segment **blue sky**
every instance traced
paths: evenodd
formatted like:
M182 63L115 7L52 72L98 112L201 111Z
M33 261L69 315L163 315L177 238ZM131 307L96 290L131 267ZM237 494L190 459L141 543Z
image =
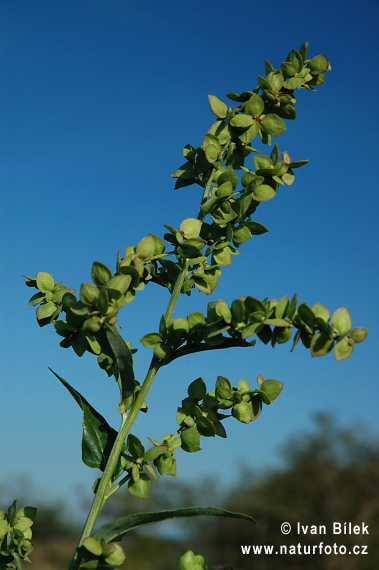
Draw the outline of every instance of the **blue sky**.
M1 215L2 319L1 336L2 450L1 481L7 483L20 474L29 474L36 496L67 496L77 484L90 487L97 474L80 463L81 417L79 408L49 372L48 365L74 385L117 428L117 386L98 369L95 358L88 354L80 359L71 351L62 349L52 327L39 328L21 275L47 271L71 288L89 280L92 261L99 260L114 268L118 249L137 242L149 232L163 236L163 223L177 227L182 219L197 216L201 190L196 186L175 191L171 174L183 161L181 150L187 142L197 147L214 119L207 102L208 93L225 100L226 92L253 89L267 59L277 68L291 49L309 41L309 55L325 54L333 67L317 94L303 90L297 93L298 120L287 123L288 131L276 141L295 160L310 158L310 164L297 171L295 183L259 208L255 218L271 231L248 242L224 273L212 298L230 301L242 295L277 298L297 292L301 302L321 302L332 311L346 305L355 325L369 328L369 336L348 361L336 363L332 355L316 360L300 345L291 355L288 344L273 350L266 346L188 357L160 371L148 399L150 411L132 430L146 443L176 429L175 414L189 382L201 375L211 390L218 373L228 377L234 385L243 377L253 385L258 374L285 382L282 396L249 426L230 422L227 439L203 440L203 451L195 454L178 453L178 476L195 481L214 472L225 484L234 480L244 464L258 469L278 463L278 449L291 435L309 428L314 412L334 412L343 424L354 427L363 419L376 434L379 430L376 332L378 259L376 147L378 87L376 53L378 5L375 1L349 2L319 3L275 2L270 9L259 3L118 1L112 0L50 1L3 0L0 4L1 48ZM140 349L135 357L137 378L142 380L151 354L138 341L146 333L156 329L169 297L165 290L151 284L119 316L125 337ZM187 315L190 310L205 310L209 298L196 292L189 298L181 298L174 316Z

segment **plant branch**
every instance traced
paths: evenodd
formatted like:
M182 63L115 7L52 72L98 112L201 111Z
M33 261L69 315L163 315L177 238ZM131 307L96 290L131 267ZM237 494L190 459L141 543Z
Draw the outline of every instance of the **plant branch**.
M222 344L218 345L209 345L204 343L196 345L188 346L183 346L176 350L175 354L170 358L170 362L180 357L194 353L212 350L231 348L242 347L250 347L254 345L246 341L238 340L230 338L223 338Z
M183 267L181 272L176 282L169 301L165 314L165 317L168 322L171 319L175 305L179 296L181 289L183 285L184 281L188 274L188 268L190 263L190 259L185 259Z
M157 359L153 356L148 372L129 414L123 413L122 418L121 426L118 433L96 493L94 500L76 550L68 570L78 570L80 563L80 557L78 550L84 539L91 535L95 524L101 510L106 500L110 494L109 489L114 471L126 438L144 402L151 385L160 365Z

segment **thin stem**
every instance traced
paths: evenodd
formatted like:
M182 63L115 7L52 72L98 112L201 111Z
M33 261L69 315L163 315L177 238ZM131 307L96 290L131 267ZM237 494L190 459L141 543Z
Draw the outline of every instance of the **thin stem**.
M112 488L106 496L106 501L110 497L122 486L129 481L131 477L129 473L124 477L115 485Z
M249 347L254 346L250 342L239 340L224 338L222 344L218 345L208 345L204 343L198 345L188 346L183 346L177 349L173 356L170 358L170 362L180 357L187 355L205 351L221 349L241 347Z
M168 322L171 319L175 305L179 296L181 289L183 285L184 281L188 274L188 267L190 263L190 259L185 259L183 267L181 272L176 282L173 290L165 313L165 317Z
M122 480L114 490L109 490L111 483L113 474L115 469L126 438L145 400L149 390L157 372L161 365L155 355L152 360L145 379L138 393L135 401L129 413L122 414L122 422L100 482L89 514L70 565L68 570L78 570L81 560L78 549L86 537L90 536L92 532L97 519L105 502L126 480ZM188 268L190 260L186 258L181 272L176 282L168 304L165 316L167 320L170 320L184 281L188 273Z
M201 201L201 205L203 205L207 200L207 199L212 182L213 176L217 169L213 166L211 173L209 177L206 185L204 189ZM201 206L198 215L198 219L202 221L204 219L205 215L201 210Z
M129 414L124 413L122 416L122 422L100 482L90 511L76 550L68 570L78 570L80 563L80 557L78 553L78 548L86 537L90 536L100 512L109 494L109 488L114 471L126 438L143 404L160 365L157 359L153 356L148 372Z
M158 359L154 356L149 367L148 372L129 414L122 414L122 419L121 426L116 438L107 463L95 495L93 503L70 565L68 570L78 570L81 560L78 550L80 546L87 537L91 535L97 519L104 504L109 497L129 479L126 475L117 485L110 489L113 475L126 438L145 400L149 390L157 372L161 365ZM171 319L174 309L184 282L188 274L188 268L190 264L190 259L185 259L180 273L174 287L165 313L165 317L168 322ZM213 177L217 169L214 165L204 190L201 205L207 200ZM202 221L205 215L199 209L198 219ZM229 144L229 141L223 148L224 154ZM169 254L163 254L158 257L163 257Z

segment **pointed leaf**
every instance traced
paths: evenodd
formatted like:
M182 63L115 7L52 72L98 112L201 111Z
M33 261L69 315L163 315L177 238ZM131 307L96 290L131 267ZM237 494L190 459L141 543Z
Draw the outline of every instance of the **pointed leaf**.
M132 495L142 499L145 499L148 493L151 483L150 479L147 474L141 473L136 481L130 480L128 484L128 490Z
M348 311L345 307L341 307L335 311L331 318L331 323L334 329L339 336L344 336L350 332L352 325L351 317Z
M352 342L346 337L344 337L334 345L334 354L337 361L345 360L346 359L350 357L353 351L353 342Z
M208 95L209 104L212 112L219 118L223 118L227 117L228 109L225 103L224 103L215 96L213 95Z
M252 192L253 197L256 201L260 202L269 200L275 197L276 193L274 189L270 186L265 184L262 184Z
M157 512L145 512L129 515L125 517L104 525L95 533L94 538L100 542L102 538L105 542L118 541L129 531L139 527L170 519L183 518L201 516L215 516L240 519L255 523L255 519L249 515L228 511L224 509L211 507L189 507Z
M278 397L281 392L283 387L283 383L280 382L275 380L269 379L268 380L264 380L260 385L260 390L262 390L268 398L270 402L271 402Z
M135 381L132 356L131 352L128 346L119 334L114 324L112 327L113 333L107 330L106 333L106 337L117 364L118 370L120 376L122 388L122 398L126 398L134 391L135 385Z
M37 320L42 320L51 317L57 309L56 305L52 302L42 303L37 309L36 312Z
M244 109L245 113L254 117L257 116L261 115L264 109L264 102L262 98L258 95L254 93L246 103L245 102Z
M102 286L107 285L108 281L111 279L112 275L111 270L105 265L100 262L95 261L92 266L91 275L94 284L98 286Z
M127 448L128 450L130 455L135 459L141 458L144 456L145 452L144 446L138 438L132 434L129 434L127 438Z
M45 293L52 290L54 287L54 280L52 276L48 273L42 271L37 273L36 279L36 283L37 287L40 291L40 292Z
M196 427L190 427L192 428L187 428L182 431L180 435L181 435L181 446L184 451L192 453L200 450L200 435Z
M350 334L350 339L354 341L355 343L359 343L363 341L366 337L368 333L367 329L360 327L352 330Z
M316 55L307 63L307 67L311 70L312 75L317 75L324 72L328 71L329 66L329 62L327 58L324 56L320 55Z
M334 341L330 337L329 332L321 332L313 335L310 346L311 354L314 357L319 357L325 355L333 349Z
M200 232L202 223L200 220L193 218L190 218L183 220L180 225L180 231L185 238L188 239L193 238L197 238Z
M82 451L82 457L83 461L87 466L103 470L116 437L117 433L97 411L91 406L87 400L66 381L51 369L50 370L69 392L83 411L83 428ZM126 454L126 447L124 444L123 450Z

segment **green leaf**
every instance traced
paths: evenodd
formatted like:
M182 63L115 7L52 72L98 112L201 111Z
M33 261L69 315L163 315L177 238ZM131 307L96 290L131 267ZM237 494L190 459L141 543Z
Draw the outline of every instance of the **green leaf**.
M348 311L345 307L341 307L341 308L335 311L331 318L331 324L336 333L341 337L344 336L350 332L352 325L351 317Z
M290 90L294 90L300 87L304 82L304 78L297 76L295 77L291 77L286 80L283 85L284 88Z
M293 77L298 71L298 66L294 63L293 63L286 61L281 64L280 69L280 70L284 77L288 78L289 77Z
M145 499L147 495L150 488L151 483L150 479L146 473L140 473L139 478L135 481L131 479L128 483L128 490L132 495L142 499Z
M230 121L230 125L237 128L246 128L253 124L254 120L251 116L242 113L234 116Z
M162 334L153 332L154 333L149 333L145 335L140 340L140 341L144 346L148 348L152 348L156 345L161 343L163 339L162 338Z
M193 218L189 218L184 220L183 220L180 225L180 231L185 238L188 239L192 238L196 238L199 236L201 228L202 222L198 219Z
M189 313L189 314L187 318L191 332L202 331L205 326L205 317L201 312L196 311Z
M296 293L295 293L289 305L287 312L287 316L291 319L294 317L297 307L298 302L298 298Z
M136 247L136 254L149 261L155 255L155 251L156 247L154 236L152 234L148 234L148 235L141 239L138 243Z
M83 461L88 467L97 468L103 471L104 469L114 442L118 434L97 411L89 404L87 400L66 381L52 370L51 371L69 392L83 411L83 424L82 457ZM122 452L126 453L126 447L124 444Z
M211 164L215 163L219 158L220 155L221 157L221 153L215 145L211 144L210 144L206 146L204 150L207 161Z
M316 323L316 318L311 308L305 303L304 303L299 306L298 310L298 314L302 322L309 326L309 327L313 327Z
M245 113L254 117L262 114L264 109L264 102L260 96L254 93L250 98L244 105L244 109Z
M246 225L241 225L233 231L233 242L236 246L248 240L252 237L252 235L250 231Z
M259 223L251 220L247 220L245 223L252 235L260 235L269 231L266 227Z
M254 121L252 125L251 125L242 133L239 136L240 141L245 144L249 144L255 137L258 133L260 129L260 125L258 121Z
M181 178L185 180L192 180L195 176L194 166L191 162L187 161L187 162L180 166L172 175L173 178Z
M304 42L301 47L300 46L299 52L302 58L302 61L305 62L306 58L308 43L309 42Z
M29 305L33 306L37 305L43 301L46 297L45 293L39 292L38 292L31 297L29 301Z
M223 170L217 178L216 183L217 181L217 186L220 187L224 184L228 182L230 182L231 186L227 186L227 195L229 192L229 188L231 191L235 190L238 185L239 181L237 176L233 170Z
M263 184L259 186L252 192L252 194L254 199L258 202L266 201L271 199L275 197L276 196L276 192L275 191L272 187L268 185Z
M274 70L269 73L268 73L266 77L266 81L269 85L274 91L280 91L283 85L283 77L279 71L275 70Z
M216 430L214 425L207 417L203 416L202 416L196 419L196 426L200 434L201 435L205 437L212 437L216 434Z
M112 276L111 270L105 265L100 262L95 261L92 266L91 275L94 284L98 286L105 286L111 278Z
M192 428L187 428L182 431L180 435L181 435L181 446L184 451L192 453L200 450L200 435L196 427L190 427Z
M178 317L180 318L177 318L172 321L172 325L174 333L177 338L182 339L186 338L189 332L189 325L187 320L183 317Z
M298 74L301 70L303 66L304 61L301 55L297 50L293 49L288 55L286 59L287 62L290 62L296 66L296 71Z
M45 293L52 290L54 287L54 280L53 278L49 273L45 272L38 272L36 278L36 285L40 292Z
M280 319L285 317L289 303L289 299L288 296L284 296L278 303L278 304L275 309L275 317Z
M92 305L96 300L99 294L99 290L96 286L91 283L86 282L81 284L80 291L80 298L81 302L87 305Z
M231 258L230 249L227 245L225 247L219 250L214 250L213 253L213 261L215 264L222 265L226 266L231 264Z
M239 421L243 423L249 424L253 419L253 411L251 403L246 402L242 401L234 406L232 411L232 415Z
M202 378L198 378L192 382L189 386L187 391L190 398L197 400L199 400L203 399L206 393L206 386L204 381Z
M147 451L146 452L143 457L144 462L148 462L156 460L159 457L167 451L167 446L165 445L159 445L151 448Z
M105 542L118 541L128 532L142 526L171 519L204 516L211 516L232 518L245 520L256 524L255 518L245 514L228 511L224 509L211 507L189 507L172 510L153 512L145 512L133 514L104 525L95 533L94 538L99 541L104 540Z
M124 562L126 557L121 546L116 543L106 544L103 550L103 555L105 563L110 566L119 566Z
M344 337L335 344L334 349L334 354L337 361L345 360L346 359L350 357L353 351L353 342L352 342L346 337Z
M324 306L321 304L317 302L312 307L312 311L316 318L320 318L326 323L328 323L330 317L330 313L328 309Z
M262 169L274 168L273 167L273 163L271 158L265 155L257 155L253 157L253 163L257 170Z
M179 559L179 570L207 570L207 566L204 565L205 563L203 556L194 554L193 551L189 550Z
M103 417L99 414L90 406L82 399L83 419L82 457L82 461L89 467L104 470L112 448L117 435L117 432L111 428Z
M208 95L209 104L212 112L213 113L219 118L223 119L227 116L228 110L227 105L216 97L217 96L212 95Z
M368 333L367 329L359 327L352 330L350 334L350 339L357 343L364 341Z
M270 402L271 402L277 398L281 392L283 387L283 383L280 382L275 380L269 379L268 380L264 380L260 385L260 389L268 398Z
M42 303L37 309L36 312L37 319L38 321L51 317L57 309L56 305L52 302Z
M278 115L274 114L268 114L263 117L261 126L265 131L268 134L275 137L283 133L286 129L285 123Z
M307 63L307 67L311 70L312 75L317 75L324 72L328 71L330 65L328 60L325 56L321 55L316 55Z
M133 458L134 459L142 458L144 456L145 452L144 446L138 438L132 434L129 434L127 438L127 448L129 452L129 453Z
M330 338L329 332L321 332L313 335L311 341L310 345L311 355L314 357L318 357L323 356L330 352L333 348L334 340Z
M82 547L88 552L96 557L99 557L102 553L102 547L98 541L91 537L88 537L84 539L82 543Z
M133 393L135 386L135 381L132 355L130 349L118 332L114 324L112 327L113 332L107 330L105 334L110 347L116 361L121 382L122 390L122 399L126 398Z
M174 456L170 455L167 457L163 455L162 455L158 458L156 466L158 471L160 475L167 475L176 476L176 460Z
M111 290L121 294L121 295L125 294L130 285L132 280L132 276L129 274L123 274L121 275L117 275L110 279L107 286L108 290Z
M213 134L217 138L220 145L224 145L227 141L231 139L232 134L232 130L230 126L226 122L222 120L218 120L213 124L207 132L209 134Z

